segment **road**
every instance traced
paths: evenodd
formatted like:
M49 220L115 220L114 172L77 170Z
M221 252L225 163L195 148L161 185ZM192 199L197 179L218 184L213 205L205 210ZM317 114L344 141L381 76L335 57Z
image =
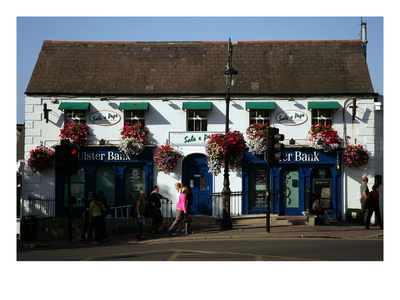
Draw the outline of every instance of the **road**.
M160 243L142 243L128 244L114 243L57 249L18 249L17 256L17 261L383 261L383 239L379 238L371 239L337 239L311 238L309 239L254 239L198 241L184 241Z

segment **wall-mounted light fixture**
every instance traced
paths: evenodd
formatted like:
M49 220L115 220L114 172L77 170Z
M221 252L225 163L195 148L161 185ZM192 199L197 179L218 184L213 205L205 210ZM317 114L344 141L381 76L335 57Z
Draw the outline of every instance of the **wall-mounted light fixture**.
M44 118L46 121L47 124L48 122L49 116L49 112L53 110L49 109L47 109L47 103L44 103L43 106Z

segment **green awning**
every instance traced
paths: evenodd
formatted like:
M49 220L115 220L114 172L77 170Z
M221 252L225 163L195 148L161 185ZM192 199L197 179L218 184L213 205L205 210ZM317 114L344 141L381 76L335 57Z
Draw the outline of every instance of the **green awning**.
M59 107L60 110L88 110L90 103L76 102L62 102Z
M275 102L246 102L246 110L253 109L267 109L274 110L275 108Z
M309 105L309 109L338 109L339 107L339 106L338 102L334 101L323 101L319 102L309 102L308 105Z
M211 102L184 102L183 105L183 110L193 109L202 110L211 110L212 105Z
M121 110L148 110L149 104L148 102L141 102L137 103L129 102L123 102L125 103L120 103L119 108Z

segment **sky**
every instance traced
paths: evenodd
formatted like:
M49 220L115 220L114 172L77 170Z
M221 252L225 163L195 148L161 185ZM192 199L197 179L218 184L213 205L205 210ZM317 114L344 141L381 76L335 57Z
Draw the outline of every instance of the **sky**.
M276 41L299 40L346 40L361 39L361 16L353 17L211 17L98 17L94 16L86 17L64 17L16 16L17 64L17 124L24 124L24 93L26 89L44 40L81 41L226 41L231 37L232 41ZM383 94L383 31L384 17L362 17L363 22L367 23L367 62L375 93Z

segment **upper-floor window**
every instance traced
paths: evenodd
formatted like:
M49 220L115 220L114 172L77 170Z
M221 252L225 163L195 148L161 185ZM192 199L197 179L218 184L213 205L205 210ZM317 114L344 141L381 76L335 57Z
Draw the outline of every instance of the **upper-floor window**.
M145 125L145 110L125 110L124 113L124 124L127 122L135 124L141 123L141 124Z
M207 127L208 123L207 118L208 114L208 110L188 109L187 112L187 130L190 131L207 131Z
M333 124L332 115L332 109L313 109L312 112L312 124L318 124L320 123L324 125L331 125Z
M271 125L270 122L270 109L250 109L250 124L256 123L257 124L262 124L262 125L266 124Z
M64 113L65 119L65 123L78 123L78 122L82 123L86 123L86 110L65 110L65 115Z

